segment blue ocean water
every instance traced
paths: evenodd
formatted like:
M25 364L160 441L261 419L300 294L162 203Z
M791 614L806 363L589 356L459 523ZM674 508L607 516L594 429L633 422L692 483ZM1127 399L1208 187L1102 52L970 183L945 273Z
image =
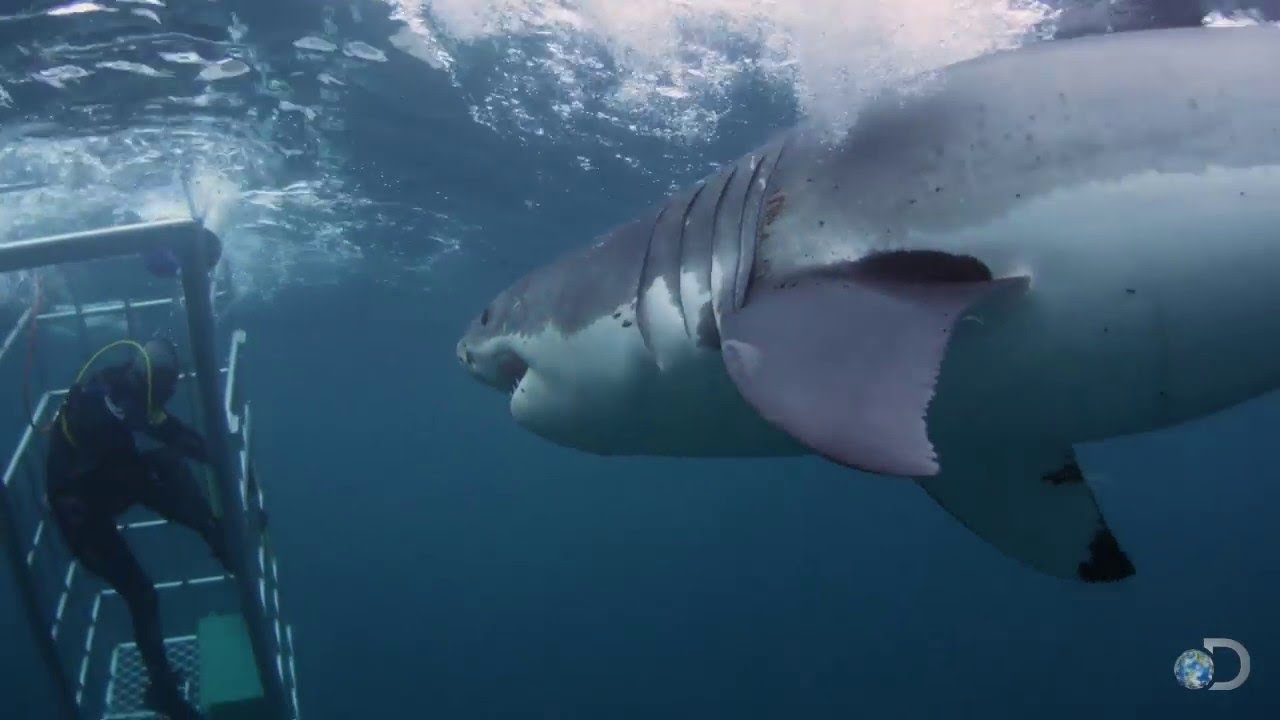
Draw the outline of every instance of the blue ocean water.
M456 364L452 344L479 307L523 271L583 242L802 115L840 121L840 106L895 75L863 80L855 72L877 58L918 68L1038 30L1020 2L995 23L964 3L816 3L807 12L851 24L824 57L759 39L775 30L750 3L709 2L705 5L753 30L719 39L674 5L626 16L609 3L467 2L112 2L31 4L0 21L0 181L49 183L34 193L0 195L0 238L163 216L181 206L184 173L225 239L239 288L235 317L251 336L258 467L267 491L286 604L295 632L303 718L660 717L806 718L967 716L1273 718L1280 709L1277 532L1270 509L1280 505L1272 454L1280 407L1272 396L1178 430L1087 447L1080 453L1110 522L1139 569L1120 587L1081 587L1041 576L1001 556L964 529L915 487L842 470L814 458L754 461L597 458L547 444L512 424L502 397L468 379ZM7 577L0 584L0 698L4 718L50 718L49 690ZM1252 653L1251 680L1234 692L1187 691L1174 682L1173 660L1208 636L1236 638ZM938 34L962 26L961 40L942 50L931 36L870 42L906 21ZM659 31L675 16L700 49L670 57ZM815 27L773 6L785 40L815 42ZM17 283L1 285L6 303L26 298ZM1230 653L1216 653L1220 676L1234 674Z

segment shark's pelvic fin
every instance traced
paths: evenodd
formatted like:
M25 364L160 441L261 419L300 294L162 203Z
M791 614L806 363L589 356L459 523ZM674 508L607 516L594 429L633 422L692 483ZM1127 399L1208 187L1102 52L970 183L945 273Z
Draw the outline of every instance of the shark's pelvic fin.
M1086 477L1071 447L995 445L989 448L949 448L944 470L936 477L917 480L923 489L958 521L1006 555L1052 576L1091 583L1114 582L1135 575L1135 568L1105 520Z

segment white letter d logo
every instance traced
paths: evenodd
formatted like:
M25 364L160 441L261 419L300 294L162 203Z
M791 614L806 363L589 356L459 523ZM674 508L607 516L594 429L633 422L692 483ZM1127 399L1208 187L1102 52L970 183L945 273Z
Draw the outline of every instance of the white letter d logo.
M1214 690L1233 690L1243 685L1250 674L1250 655L1244 646L1237 641L1225 638L1203 638L1203 646L1211 655L1217 648L1225 648L1230 650L1238 656L1240 663L1240 668L1236 677L1228 681L1215 682L1207 689Z

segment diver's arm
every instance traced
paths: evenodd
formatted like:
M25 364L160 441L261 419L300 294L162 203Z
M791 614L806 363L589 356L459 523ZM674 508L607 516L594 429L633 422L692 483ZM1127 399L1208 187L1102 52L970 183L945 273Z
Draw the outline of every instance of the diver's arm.
M152 437L168 446L177 450L190 459L208 464L210 461L203 437L197 432L183 423L175 417L158 410L146 425L145 432Z

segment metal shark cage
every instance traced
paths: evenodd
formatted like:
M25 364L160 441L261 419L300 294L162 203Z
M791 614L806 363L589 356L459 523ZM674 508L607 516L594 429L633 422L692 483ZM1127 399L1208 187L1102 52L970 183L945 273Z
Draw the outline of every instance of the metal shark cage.
M0 349L0 379L13 378L0 395L25 396L14 450L0 482L0 541L44 664L56 693L58 707L48 717L64 720L105 720L159 717L142 704L147 677L134 643L128 611L118 594L78 566L55 529L44 493L44 458L51 424L75 374L101 345L120 339L146 340L152 332L167 332L180 347L184 371L170 408L203 432L212 458L209 469L197 466L231 551L234 575L227 575L193 531L132 509L117 524L157 588L168 655L185 680L184 693L213 720L298 720L292 629L280 613L276 560L269 541L262 491L254 473L251 406L242 387L246 334L240 329L219 330L216 310L229 299L230 272L210 272L208 260L220 252L220 240L195 220L181 219L58 235L0 245L0 273L17 273L34 284L33 300L19 316ZM145 273L139 255L160 252L176 262L174 277Z

